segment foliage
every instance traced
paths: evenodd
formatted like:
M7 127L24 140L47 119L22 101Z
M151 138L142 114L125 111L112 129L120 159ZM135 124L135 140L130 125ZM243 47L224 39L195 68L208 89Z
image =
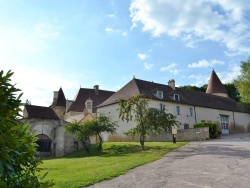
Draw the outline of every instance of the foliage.
M228 84L224 84L224 86L228 93L229 98L233 99L234 101L239 102L240 100L240 94L239 94L237 89L234 83L226 83Z
M102 150L102 145L103 141L101 135L101 133L109 133L114 134L116 132L117 122L112 121L111 117L107 116L103 115L105 114L100 113L95 121L95 122L96 123L92 124L91 129L95 135L99 138L98 149L98 150Z
M234 83L237 88L238 93L239 91L240 96L240 100L249 110L250 106L250 56L247 61L242 61L241 64L241 75L238 76L237 79L234 80Z
M71 123L65 124L66 130L69 132L73 133L77 139L81 140L85 150L89 153L90 146L89 143L89 139L90 137L95 135L96 136L99 138L98 149L98 150L102 150L102 146L103 140L101 136L101 133L105 133L104 132L113 134L114 133L115 133L117 125L117 122L112 121L111 117L105 115L100 113L97 118L96 120L89 120L82 122L78 122L74 121Z
M144 144L145 140L145 136L151 131L158 132L165 131L171 128L172 125L177 124L176 117L171 114L167 114L165 111L165 108L161 109L152 108L148 108L148 101L141 95L134 95L136 96L132 96L130 99L124 100L125 99L120 99L119 104L119 119L120 117L123 121L125 120L128 122L133 120L133 118L137 125L124 134L134 137L135 135L139 134L139 138L142 149L143 150L145 149Z
M94 121L87 120L87 121L80 123L79 123L75 120L71 123L64 124L65 127L67 132L73 133L76 139L81 141L85 150L89 153L90 149L89 137L93 135L93 131L90 128L94 122Z
M226 83L228 84L224 84L224 86L227 91L229 98L233 99L234 101L239 102L240 100L240 96L234 83ZM186 86L181 86L181 88L184 88L190 90L198 91L202 92L206 92L206 89L208 85L206 84L204 84L204 85L200 87L188 85Z
M182 86L180 87L188 90L191 90L203 92L207 92L206 91L207 84L205 85L204 85L200 87L189 85L186 86Z
M194 128L203 127L209 127L209 132L210 138L217 138L219 134L217 127L218 126L214 123L210 122L204 122L200 123L196 124L195 123Z
M41 167L46 169L54 180L56 184L54 188L69 188L84 187L104 180L111 179L117 176L124 174L129 170L138 166L157 160L161 158L167 153L187 143L185 142L179 142L175 144L171 142L146 142L146 150L142 151L139 143L133 142L104 142L103 145L103 152L94 150L94 145L91 150L89 155L85 150L81 150L60 158L45 159Z
M41 183L40 178L36 176L36 172L42 170L38 168L40 161L35 158L36 148L36 139L35 135L30 133L28 126L21 124L18 118L20 118L21 106L21 98L22 94L16 94L21 91L9 82L12 82L10 78L14 72L8 71L5 76L2 70L0 73L0 183L1 187L49 187L52 185L51 182L47 182Z

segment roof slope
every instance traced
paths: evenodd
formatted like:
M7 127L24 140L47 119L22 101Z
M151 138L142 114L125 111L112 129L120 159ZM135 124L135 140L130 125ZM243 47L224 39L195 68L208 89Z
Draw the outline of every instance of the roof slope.
M80 89L77 95L75 100L67 111L84 112L82 111L86 108L85 104L86 100L91 99L93 102L93 111L95 114L96 110L95 107L99 105L116 92L111 91L99 90L98 89L98 94L95 93L95 89L91 89L81 88Z
M213 93L227 93L227 91L224 86L221 82L214 70L213 70L210 78L209 83L207 87L206 93L212 94Z
M58 97L56 103L55 101L55 106L62 106L66 107L66 99L63 91L61 87L58 92Z
M111 104L118 103L120 99L128 99L134 95L143 94L146 98L168 102L179 103L210 108L227 110L232 111L239 111L237 104L235 101L229 98L213 95L193 90L189 90L182 88L175 87L174 91L170 86L162 84L136 79L133 79L121 89L101 104L99 107L104 106ZM163 91L163 97L164 98L160 99L155 95L156 91ZM180 101L174 100L174 94L178 94Z
M39 118L50 119L54 119L59 120L59 118L52 108L48 107L39 106L31 105L25 105L25 109L26 109L28 114L28 118Z

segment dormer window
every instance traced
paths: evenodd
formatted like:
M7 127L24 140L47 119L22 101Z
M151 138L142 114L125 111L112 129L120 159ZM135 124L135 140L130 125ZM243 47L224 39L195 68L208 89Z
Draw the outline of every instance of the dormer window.
M159 99L163 99L163 92L161 91L157 91L157 96Z
M174 94L174 100L179 101L180 101L180 99L179 94Z
M85 105L87 110L92 111L93 103L94 102L90 99L86 100L86 101Z

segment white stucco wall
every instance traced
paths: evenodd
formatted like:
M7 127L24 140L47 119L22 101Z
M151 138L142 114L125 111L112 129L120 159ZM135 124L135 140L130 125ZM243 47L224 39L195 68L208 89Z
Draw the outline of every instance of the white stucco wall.
M172 103L154 100L150 100L148 104L149 107L158 108L160 103L164 105L168 113L175 115L180 123L178 129L184 129L184 124L188 124L189 128L193 128L194 124L203 122L203 121L207 122L212 121L210 122L215 122L220 129L220 115L224 115L229 117L229 130L231 134L237 132L241 133L246 132L250 132L250 114L248 114L223 110L206 108L204 107L200 107L189 105L177 103ZM118 121L119 128L116 135L108 135L104 135L105 141L127 141L132 140L122 133L126 132L137 125L134 121L127 122L119 119L119 107L118 103L114 104L98 108L97 111L99 113L101 112L109 116L111 116L114 121ZM180 110L181 114L177 116L175 110L176 106L180 106ZM193 116L190 116L188 112L188 108L193 108Z

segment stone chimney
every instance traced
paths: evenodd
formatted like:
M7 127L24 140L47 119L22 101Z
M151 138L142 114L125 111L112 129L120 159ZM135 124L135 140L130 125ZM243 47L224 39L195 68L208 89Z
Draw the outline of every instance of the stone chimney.
M53 104L56 104L58 97L59 92L58 91L54 91Z
M99 85L96 85L93 87L95 91L96 96L97 95L99 95Z
M169 80L168 85L169 86L174 90L175 90L175 80L173 79L171 80Z

